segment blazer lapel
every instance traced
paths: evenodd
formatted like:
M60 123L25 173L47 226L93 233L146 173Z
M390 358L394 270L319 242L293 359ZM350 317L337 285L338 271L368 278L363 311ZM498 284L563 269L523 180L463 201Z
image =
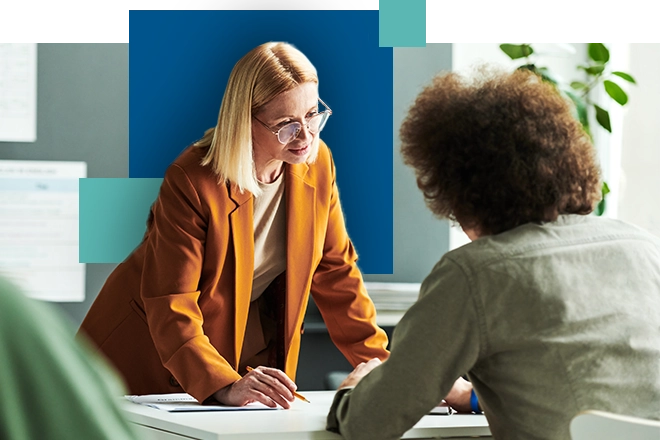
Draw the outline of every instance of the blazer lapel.
M236 208L229 214L232 231L233 245L235 257L235 291L234 295L235 301L235 354L234 367L238 368L242 349L250 303L254 266L254 243L253 220L253 198L251 193L246 191L242 193L238 190L237 186L232 184L229 189L229 196L236 203Z
M316 189L304 179L309 168L307 164L287 165L286 196L287 230L286 309L285 326L285 347L289 347L293 337L300 327L304 317L301 312L303 305L303 300L307 299L312 276L313 255L316 220Z

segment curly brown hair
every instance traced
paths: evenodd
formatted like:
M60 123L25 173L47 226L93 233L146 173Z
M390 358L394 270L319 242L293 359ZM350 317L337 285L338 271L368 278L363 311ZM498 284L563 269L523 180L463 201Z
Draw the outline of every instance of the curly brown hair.
M415 169L419 186L431 211L439 217L456 221L465 228L474 229L483 234L496 234L526 223L555 221L560 214L589 214L600 197L600 171L595 158L595 152L588 136L574 116L572 107L553 85L544 82L535 74L527 70L504 72L482 65L470 80L456 73L440 74L418 96L401 127L402 153L405 163Z

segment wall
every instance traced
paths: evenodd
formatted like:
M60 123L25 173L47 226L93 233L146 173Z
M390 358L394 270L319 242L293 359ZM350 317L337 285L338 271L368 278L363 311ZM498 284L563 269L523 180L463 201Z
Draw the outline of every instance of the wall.
M648 230L660 237L660 205L657 200L660 189L660 174L658 170L660 163L660 131L657 123L660 119L660 81L660 44L631 44L629 48L629 71L637 81L637 86L627 87L630 100L626 107L623 125L621 164L621 177L622 185L619 206L618 218L631 222Z
M19 160L40 160L85 161L88 165L88 177L128 177L128 44L39 44L37 50L37 141L33 143L20 143L0 142L0 159ZM75 325L79 325L105 280L115 265L99 264L88 264L86 271L86 300L82 303L58 303Z
M369 281L396 282L421 282L444 253L449 249L449 222L436 219L426 207L421 193L417 187L413 170L403 164L399 151L400 143L398 132L400 126L415 98L438 72L452 69L452 44L427 44L426 48L394 48L394 75L393 130L394 148L393 155L394 171L393 188L394 217L393 221L394 231L394 273L390 275L365 275L365 279Z

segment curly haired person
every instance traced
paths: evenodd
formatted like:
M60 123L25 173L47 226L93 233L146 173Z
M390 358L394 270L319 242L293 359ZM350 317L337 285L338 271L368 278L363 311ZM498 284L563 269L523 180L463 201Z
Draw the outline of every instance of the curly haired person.
M569 439L569 420L582 410L595 409L657 419L660 414L660 239L625 222L588 215L599 200L601 182L593 145L573 115L573 108L554 88L529 71L500 72L484 66L468 78L455 73L439 75L420 93L401 128L403 160L415 170L419 186L432 213L458 223L473 242L445 254L422 284L420 297L397 326L388 361L371 360L356 367L337 393L328 418L328 427L349 439L397 439L440 401L460 375L467 374L476 392L472 402L484 409L494 439Z

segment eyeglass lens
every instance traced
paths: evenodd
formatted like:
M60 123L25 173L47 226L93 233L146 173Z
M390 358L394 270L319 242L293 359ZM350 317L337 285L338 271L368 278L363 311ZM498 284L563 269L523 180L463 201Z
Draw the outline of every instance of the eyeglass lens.
M281 128L278 133L278 139L281 143L285 144L296 138L303 126L298 122L293 122ZM329 115L325 112L317 114L308 120L307 125L308 129L312 134L316 134L322 130L326 122Z

